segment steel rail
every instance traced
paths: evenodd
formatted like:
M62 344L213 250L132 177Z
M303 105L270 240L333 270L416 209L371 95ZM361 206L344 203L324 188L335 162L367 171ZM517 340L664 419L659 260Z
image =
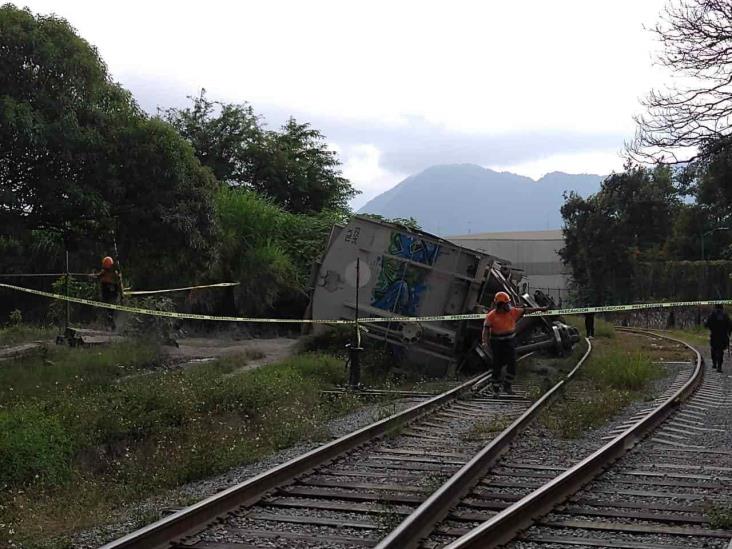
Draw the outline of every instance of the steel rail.
M255 502L268 492L300 475L328 462L407 423L417 419L470 392L475 384L488 377L488 372L473 378L452 389L419 404L332 441L243 482L217 493L203 500L105 545L100 549L154 549L166 547L177 540L200 530L210 522L237 507Z
M536 519L546 514L563 502L596 477L615 461L624 455L668 418L700 385L704 377L703 360L696 348L681 340L647 330L622 328L623 331L647 334L683 344L696 354L696 365L690 379L677 391L637 424L629 428L591 455L463 536L447 545L444 549L491 549L511 541L522 531L531 526Z
M376 549L406 549L417 547L422 538L431 532L437 523L444 519L455 505L469 493L480 480L507 450L516 438L536 417L539 413L575 375L592 351L591 341L585 338L588 348L569 374L539 399L507 428L496 437L438 489L376 546Z

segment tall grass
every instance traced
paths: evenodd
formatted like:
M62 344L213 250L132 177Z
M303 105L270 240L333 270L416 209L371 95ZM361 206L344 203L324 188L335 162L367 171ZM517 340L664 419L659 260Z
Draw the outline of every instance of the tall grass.
M629 392L613 389L599 390L595 387L579 382L584 390L573 392L574 398L563 398L553 404L549 412L540 417L540 422L563 439L574 439L580 437L585 431L602 425L621 408L630 402L631 396Z
M645 388L649 382L659 377L662 373L657 367L653 365L648 355L638 351L627 352L621 349L613 348L599 355L596 360L592 361L590 366L587 370L587 374L599 388L608 387L614 389L632 391L639 391Z
M34 326L26 324L15 324L0 328L0 347L8 346L37 341L47 341L53 338L56 333L54 329L50 327L40 326Z
M0 523L23 533L27 543L50 537L49 530L63 539L72 529L99 519L95 514L108 513L124 502L214 474L304 440L323 440L323 421L351 410L359 404L354 397L325 398L320 390L346 381L342 360L319 354L299 355L273 365L238 373L247 357L233 358L173 371L147 368L149 360L156 360L155 349L119 345L101 350L65 350L54 356L53 366L41 360L13 366L7 371L0 367L1 383L13 382L13 391L5 391L0 402L0 502ZM85 510L74 504L78 501L87 501ZM0 527L0 545L6 542ZM79 522L67 518L72 514Z
M648 341L635 339L627 334L615 333L611 339L596 339L593 345L594 351L580 372L579 377L568 388L568 394L553 404L547 412L541 416L540 422L562 438L576 438L587 430L602 425L610 418L634 400L648 398L652 382L663 375L663 371L653 363L653 351L642 348Z
M124 342L98 348L71 348L53 345L47 346L40 355L24 357L3 364L0 368L0 406L6 406L18 402L40 401L65 395L88 392L112 382L135 371L147 369L159 364L161 358L159 349L156 345L146 342Z
M595 317L595 336L605 338L614 338L616 334L613 324L601 318Z

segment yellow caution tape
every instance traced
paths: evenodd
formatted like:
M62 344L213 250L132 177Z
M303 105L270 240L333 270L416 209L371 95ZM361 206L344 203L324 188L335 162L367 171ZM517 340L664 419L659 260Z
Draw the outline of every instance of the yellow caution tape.
M125 290L124 294L127 296L136 296L157 294L190 290L199 289L210 288L225 287L238 286L240 282L224 282L222 283L217 283L211 284L169 289L151 290L129 291Z
M221 316L155 310L114 304L57 294L23 287L0 283L0 287L31 294L64 301L136 314L193 320L207 320L237 322L270 323L337 324L355 324L353 319L285 319ZM695 301L652 303L557 309L529 314L526 316L562 316L589 313L619 312L660 308L665 308L722 304L732 304L732 300L705 300ZM400 316L360 318L359 323L406 322L422 322L468 320L479 320L485 317L484 313L411 317Z

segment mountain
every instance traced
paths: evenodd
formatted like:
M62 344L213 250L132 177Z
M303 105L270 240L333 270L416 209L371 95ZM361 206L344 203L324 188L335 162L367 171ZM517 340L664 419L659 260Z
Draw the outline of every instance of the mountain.
M537 181L530 178L507 172L499 172L471 164L434 166L407 178L391 189L372 199L360 209L358 213L371 213L389 217L415 218L426 231L445 236L483 232L538 230L562 227L562 219L559 209L563 203L563 192L572 190L583 196L597 192L605 176L586 174L569 174L561 172L550 172Z

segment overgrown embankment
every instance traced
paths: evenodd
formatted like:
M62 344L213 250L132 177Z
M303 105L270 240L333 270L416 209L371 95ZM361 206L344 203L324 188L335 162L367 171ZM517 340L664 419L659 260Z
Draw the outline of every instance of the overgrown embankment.
M588 430L602 425L632 402L650 400L656 396L655 382L668 374L657 361L688 360L688 353L672 344L656 344L643 337L614 330L612 326L602 321L596 321L596 338L592 341L593 352L579 374L566 391L540 418L540 422L558 436L564 438L577 438Z
M357 406L354 398L325 399L320 390L345 381L343 363L334 357L312 353L298 356L264 368L227 376L247 362L246 355L174 371L159 368L160 352L153 343L119 343L102 349L49 348L42 356L27 357L0 367L0 545L19 543L29 547L67 547L70 533L112 519L123 505L185 482L201 478L256 459L301 440L323 437L322 422Z

